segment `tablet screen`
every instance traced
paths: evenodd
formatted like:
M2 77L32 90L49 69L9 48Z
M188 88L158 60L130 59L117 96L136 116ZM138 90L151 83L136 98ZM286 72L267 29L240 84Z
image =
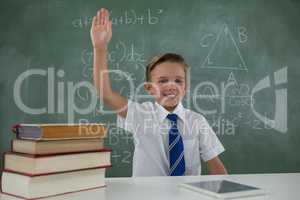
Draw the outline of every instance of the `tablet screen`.
M237 183L229 181L223 180L219 180L215 181L206 181L191 183L185 183L187 184L194 187L199 188L213 192L220 194L235 192L249 191L254 190L259 190L259 188L254 187Z

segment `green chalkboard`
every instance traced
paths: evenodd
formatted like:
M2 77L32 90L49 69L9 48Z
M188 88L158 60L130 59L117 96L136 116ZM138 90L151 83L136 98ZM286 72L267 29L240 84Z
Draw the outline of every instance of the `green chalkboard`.
M1 0L0 7L0 135L1 153L10 149L10 141L13 137L9 128L15 123L24 122L28 123L101 122L108 124L109 134L104 144L114 150L112 157L113 167L107 171L107 176L131 176L132 159L134 147L131 134L115 127L116 117L99 101L94 101L92 90L92 62L93 54L89 33L92 17L101 6L109 9L113 23L113 37L109 47L109 67L115 72L110 73L114 89L128 97L133 97L128 79L132 80L133 87L140 95L145 93L137 87L144 81L144 66L152 56L167 52L174 52L183 55L190 66L191 81L190 90L183 102L186 107L203 114L208 120L227 150L221 157L230 173L300 172L300 114L298 106L300 101L299 87L300 45L300 1L292 0L265 1L253 0L242 1L238 0L219 1L215 0L166 1L160 0L145 1L93 0L88 1L80 0L33 0L29 1Z

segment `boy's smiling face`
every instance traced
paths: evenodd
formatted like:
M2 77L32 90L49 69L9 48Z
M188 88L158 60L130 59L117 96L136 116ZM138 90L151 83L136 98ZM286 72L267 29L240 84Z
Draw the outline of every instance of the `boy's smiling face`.
M184 70L184 66L182 64L171 62L163 62L154 67L155 68L151 71L150 78L150 82L145 84L145 89L150 95L154 96L155 100L167 110L172 112L185 95L186 91L186 75Z

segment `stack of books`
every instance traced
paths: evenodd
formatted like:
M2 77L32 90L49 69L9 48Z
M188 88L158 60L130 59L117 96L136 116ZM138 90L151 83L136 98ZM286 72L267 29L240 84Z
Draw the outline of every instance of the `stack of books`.
M11 151L4 154L4 170L2 174L1 187L2 193L26 199L33 199L63 194L90 189L93 189L105 186L105 169L111 166L111 150L104 148L103 140L106 136L106 127L102 124L21 124L14 127L13 131L16 135L16 139L12 140Z

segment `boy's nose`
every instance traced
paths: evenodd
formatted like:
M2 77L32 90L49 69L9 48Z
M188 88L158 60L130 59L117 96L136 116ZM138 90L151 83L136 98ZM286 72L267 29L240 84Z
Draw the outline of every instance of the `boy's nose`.
M178 87L176 83L172 82L171 82L167 84L166 87L166 88L170 90L174 90L178 89Z

